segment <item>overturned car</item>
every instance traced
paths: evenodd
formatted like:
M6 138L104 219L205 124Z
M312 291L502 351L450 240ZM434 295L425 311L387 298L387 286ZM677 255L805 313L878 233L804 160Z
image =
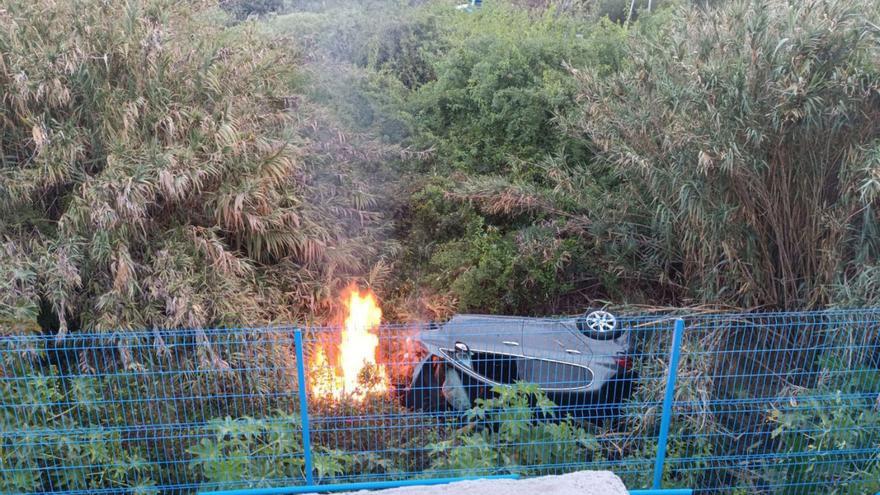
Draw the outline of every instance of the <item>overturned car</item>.
M631 395L636 377L630 356L630 332L618 327L616 317L605 311L593 311L583 316L559 319L474 315L457 315L444 324L433 325L417 335L417 340L428 353L413 370L412 381L401 390L402 402L410 409L426 411L463 411L473 406L478 398L491 397L493 387L522 382L535 383L561 409L562 414L580 417L603 418L616 416L619 404Z

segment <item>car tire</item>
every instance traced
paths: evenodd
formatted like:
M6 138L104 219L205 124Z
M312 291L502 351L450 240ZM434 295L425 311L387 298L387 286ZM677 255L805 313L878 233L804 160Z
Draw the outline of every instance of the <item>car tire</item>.
M576 324L578 329L581 333L589 338L602 341L609 340L613 340L618 338L625 332L617 323L616 317L607 311L601 310L589 310L582 316L577 319Z

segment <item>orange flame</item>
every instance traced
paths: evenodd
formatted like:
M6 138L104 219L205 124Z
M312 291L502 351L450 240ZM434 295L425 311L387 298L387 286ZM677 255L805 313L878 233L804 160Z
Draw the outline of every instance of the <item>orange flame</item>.
M348 292L345 302L347 313L336 354L336 363L331 365L326 348L319 347L314 355L310 364L312 393L319 396L326 396L338 399L347 396L362 400L368 392L383 392L388 390L388 382L385 366L376 363L376 353L379 343L379 337L370 331L378 328L381 323L382 312L373 293L369 290L363 293L352 287Z

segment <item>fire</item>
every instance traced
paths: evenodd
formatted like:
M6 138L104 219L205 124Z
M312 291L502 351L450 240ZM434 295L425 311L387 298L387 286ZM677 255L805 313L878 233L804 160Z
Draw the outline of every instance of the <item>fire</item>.
M313 394L338 399L347 396L360 400L364 398L367 392L385 392L388 388L388 380L384 365L379 364L375 360L380 338L370 330L376 330L381 323L382 312L373 293L369 290L362 293L353 287L348 290L344 300L347 313L336 352L330 352L322 346L317 349L310 364L311 388ZM336 356L334 362L327 356Z

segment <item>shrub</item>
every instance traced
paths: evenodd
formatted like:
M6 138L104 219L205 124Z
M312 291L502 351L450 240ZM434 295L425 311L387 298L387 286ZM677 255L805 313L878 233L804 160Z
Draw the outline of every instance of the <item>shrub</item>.
M557 114L566 112L574 102L574 85L564 67L565 63L588 64L607 70L618 66L623 53L613 47L618 28L608 23L602 24L586 33L579 33L578 25L548 14L536 19L516 10L488 7L465 20L458 21L459 27L449 37L451 46L433 63L436 79L423 86L413 97L410 110L429 143L436 146L445 163L463 171L481 173L498 173L508 170L511 160L533 161L564 148L567 141L564 134L557 132L553 122Z
M414 89L436 78L433 58L446 44L446 39L440 24L445 17L428 12L395 17L381 25L362 48L362 52L354 62L358 65L379 72L390 74L402 83L406 88Z
M393 0L376 0L372 1L344 2L340 5L324 4L321 8L279 16L267 24L272 32L293 35L298 43L311 51L315 61L329 63L320 67L335 72L350 66L393 77L406 88L413 89L434 78L433 59L448 46L447 30L452 29L447 24L455 19L453 10L446 6L415 8Z
M497 397L489 399L479 399L476 406L468 411L467 418L474 423L464 427L453 438L431 445L433 461L432 469L480 475L502 468L514 473L530 474L524 466L554 466L558 469L570 463L581 462L594 457L599 449L596 439L569 419L548 420L553 414L554 404L533 384L518 383L514 386L498 386L493 389Z
M565 240L552 243L541 242L547 238L553 238L553 233L537 227L502 236L496 228L479 226L476 230L468 232L465 239L447 242L438 248L429 265L437 275L436 284L449 290L458 300L458 310L463 311L475 311L496 314L507 314L534 311L540 308L559 307L559 299L575 287L570 273L577 263L586 261L586 251L574 240ZM588 266L580 266L576 270L590 271ZM531 234L538 240L523 238Z
M633 60L614 77L606 77L591 69L578 73L582 114L572 121L572 130L595 144L625 182L621 197L636 223L646 226L632 242L642 244L643 258L658 267L667 281L689 289L685 295L701 301L790 308L828 304L832 299L832 286L841 274L859 273L864 262L877 257L878 196L875 178L880 105L876 34L863 14L877 15L870 2L824 2L742 1L707 10L680 9L667 27L646 38L631 36L626 47Z
M429 166L439 175L455 174L445 180L426 179L406 206L407 221L402 225L413 257L407 263L428 269L413 270L423 286L458 300L458 310L536 314L583 308L583 289L597 286L594 242L583 238L582 213L599 201L594 184L604 171L591 165L590 147L570 138L556 126L556 119L574 107L574 82L564 64L588 65L609 74L626 62L620 46L624 30L608 21L588 26L550 12L535 14L495 5L470 15L460 14L448 20L444 37L447 50L430 52L436 78L417 88L408 98L404 111L410 115L414 136L408 143L433 150L432 159L414 164L419 173ZM595 297L609 288L586 291Z
M785 486L781 493L794 494L800 490L798 484L808 480L828 486L830 495L845 494L873 493L880 489L880 456L872 452L864 451L860 446L876 445L880 428L880 401L880 381L876 368L864 367L865 363L858 363L854 369L842 360L826 358L823 367L828 370L848 369L845 373L826 373L815 388L803 391L787 404L777 404L768 414L775 427L771 435L779 441L778 452L789 456L780 458L777 468L771 468L770 475L778 485Z
M266 418L256 419L245 417L233 419L228 416L223 419L213 419L208 423L204 437L187 451L192 457L191 466L199 478L211 483L222 483L225 488L231 483L240 483L242 487L263 486L281 480L304 479L304 463L300 423L297 415L281 413Z
M247 475L292 473L300 447L298 418L284 412L295 410L296 383L290 337L283 332L213 332L197 337L195 332L156 331L130 336L79 333L58 341L50 336L3 336L0 343L0 425L5 433L0 440L0 488L4 491L92 491L111 489L154 494L154 485L179 486L240 474L240 458L194 471L188 469L190 455L202 438L214 438L219 422L204 423L220 411L223 416L241 418L263 410L265 425L243 419L237 422L261 431L232 439L222 437L210 446L228 454L242 448L240 444L252 436L267 443L259 445L264 457L255 455Z
M228 12L236 19L241 20L248 18L250 16L259 16L282 11L285 5L283 0L221 0L220 4L223 9Z
M4 378L0 383L0 426L4 432L0 446L0 491L13 493L36 491L89 491L101 489L124 489L135 494L158 494L153 487L163 476L149 460L149 453L142 443L127 441L120 428L101 429L102 422L125 416L120 404L103 401L102 389L106 384L100 379L88 377L65 379L57 366L41 364L47 357L46 349L31 341L29 345L7 341L0 372Z
M36 322L39 316L44 327L64 334L68 328L118 328L195 327L245 321L254 324L279 318L291 321L300 312L316 312L326 296L367 271L381 243L370 242L374 226L384 230L374 194L352 172L377 155L349 149L346 135L295 90L299 63L291 47L260 36L250 25L228 28L194 8L201 3L156 0L134 2L87 0L83 2L21 1L6 2L0 16L0 138L4 171L0 184L0 233L5 243L0 272L14 274L0 282L0 318Z

